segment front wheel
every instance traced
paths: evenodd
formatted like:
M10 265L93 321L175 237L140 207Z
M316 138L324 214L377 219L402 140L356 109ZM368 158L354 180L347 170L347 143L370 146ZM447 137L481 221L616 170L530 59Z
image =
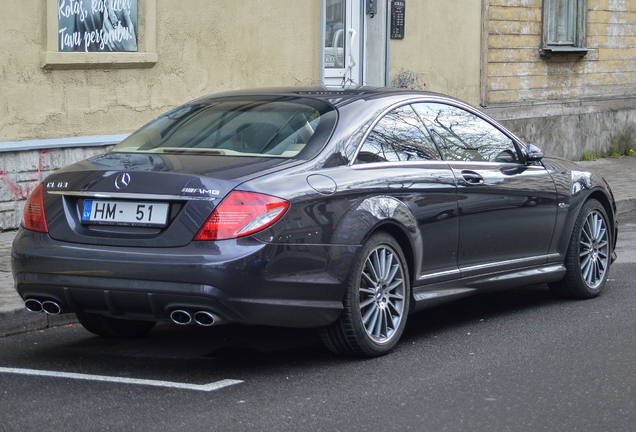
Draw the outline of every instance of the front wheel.
M610 263L611 245L612 241L606 211L599 201L591 198L583 205L575 223L565 259L566 275L561 281L549 285L552 292L559 297L582 299L588 299L598 296L604 288L608 273Z
M363 247L358 260L353 270L343 304L344 310L338 321L320 332L326 346L333 352L340 354L347 354L374 357L390 352L398 342L404 329L409 310L410 296L410 285L407 267L403 253L397 241L388 234L381 232L370 237Z

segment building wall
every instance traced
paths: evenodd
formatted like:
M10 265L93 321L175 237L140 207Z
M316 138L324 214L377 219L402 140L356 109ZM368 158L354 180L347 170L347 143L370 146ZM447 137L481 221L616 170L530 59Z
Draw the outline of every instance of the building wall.
M5 9L0 20L0 142L120 134L130 133L161 113L195 98L209 93L238 88L293 85L300 81L317 81L319 77L320 2L232 0L173 2L160 0L156 2L156 43L157 63L152 67L102 67L47 69L42 67L42 54L47 48L46 6L55 5L57 0L22 0ZM26 197L35 186L54 170L108 150L104 146L0 152L0 231L18 227ZM140 23L139 32L148 31L149 26Z
M394 83L399 72L418 81L423 89L451 95L477 106L480 100L481 40L482 22L482 5L480 1L472 0L446 0L442 1L406 1L405 39L391 39L389 48L390 64L389 71L390 83Z
M565 56L542 59L539 54L542 35L542 0L488 0L485 75L482 102L485 111L500 120L523 139L543 147L546 154L579 160L586 151L605 156L615 149L623 152L627 148L636 148L636 128L632 125L636 112L636 2L632 0L588 0L587 31L587 47L593 50L584 57Z
M122 69L104 68L72 70L46 70L41 67L41 56L46 40L44 0L22 0L14 3L0 15L0 104L0 141L91 135L107 135L131 132L166 110L208 93L238 88L279 85L294 85L297 80L317 80L319 76L320 2L285 0L268 1L240 0L190 0L186 2L157 1L156 39L158 62L151 68Z
M161 113L202 95L232 89L317 83L320 78L321 0L190 0L186 2L159 0L138 0L140 51L151 46L155 61L125 66L114 60L109 64L83 64L84 59L116 59L120 53L57 53L57 0L24 0L15 2L0 15L0 187L0 231L18 227L25 200L31 190L53 170L105 151L107 147L54 148L48 140L75 137L110 138L114 135L130 133ZM480 85L482 11L480 0L445 0L441 2L408 0L406 14L406 36L404 40L391 40L389 50L389 82L394 84L399 76L412 78L424 89L452 95L475 105L479 103ZM380 48L387 32L385 14L379 13L366 31L376 33L371 45ZM370 72L377 82L383 82L385 59L370 50L367 54L377 70ZM57 64L61 56L73 55L69 64ZM47 140L38 151L31 140ZM377 3L385 8L390 1L384 0ZM155 13L146 13L151 3ZM157 37L148 43L150 33Z
M636 70L636 2L632 0L588 0L587 47L594 50L581 59L571 56L546 60L540 58L538 49L541 43L542 21L542 0L491 0L489 10L489 28L487 104L526 101L618 96L633 93L636 89L634 74Z
M47 43L46 15L42 5L55 4L57 0L24 0L13 4L0 17L0 84L0 142L75 136L129 133L161 113L194 98L208 93L240 88L289 85L318 81L320 74L320 1L277 0L268 2L249 0L191 0L187 3L156 1L156 31L157 63L151 68L133 68L47 69L41 67L41 57ZM393 81L402 70L417 76L425 89L452 95L474 104L479 104L480 80L481 3L475 0L447 0L443 2L407 2L406 39L390 41L389 82Z
M21 221L24 205L28 194L48 175L61 168L73 163L103 153L111 147L86 147L84 148L73 148L11 152L0 153L0 231L17 228Z

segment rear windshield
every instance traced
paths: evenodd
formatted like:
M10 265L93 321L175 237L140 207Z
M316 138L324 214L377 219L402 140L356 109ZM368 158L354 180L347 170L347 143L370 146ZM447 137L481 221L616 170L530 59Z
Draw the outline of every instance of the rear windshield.
M275 99L239 99L233 98L198 101L177 108L159 117L131 135L114 148L113 152L139 153L194 154L295 158L308 159L323 147L331 132L336 120L336 113L334 108L328 104L317 100L287 97Z

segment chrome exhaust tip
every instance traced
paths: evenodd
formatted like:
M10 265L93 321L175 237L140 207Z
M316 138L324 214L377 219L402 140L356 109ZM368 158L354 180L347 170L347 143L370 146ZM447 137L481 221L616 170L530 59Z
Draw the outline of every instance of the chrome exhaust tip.
M210 313L205 311L199 311L194 314L194 320L198 325L205 326L210 326L214 325L216 320L213 314Z
M24 303L27 310L34 313L39 313L43 311L43 306L41 302L35 299L26 299Z
M56 315L60 313L61 311L61 307L56 302L50 301L45 301L41 303L41 307L44 312L51 315Z
M186 325L191 323L192 322L192 318L190 314L186 311L182 310L174 310L170 315L171 320L176 324L181 325Z

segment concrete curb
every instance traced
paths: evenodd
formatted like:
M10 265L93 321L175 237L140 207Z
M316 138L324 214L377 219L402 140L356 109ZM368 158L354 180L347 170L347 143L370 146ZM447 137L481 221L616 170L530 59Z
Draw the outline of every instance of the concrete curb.
M636 210L636 198L627 198L629 199L625 199L617 200L616 202L617 210L617 214L626 213Z
M77 317L73 314L66 314L57 316L40 313L32 313L22 306L7 305L0 310L0 338L17 334L38 330L43 330L52 327L77 323Z

